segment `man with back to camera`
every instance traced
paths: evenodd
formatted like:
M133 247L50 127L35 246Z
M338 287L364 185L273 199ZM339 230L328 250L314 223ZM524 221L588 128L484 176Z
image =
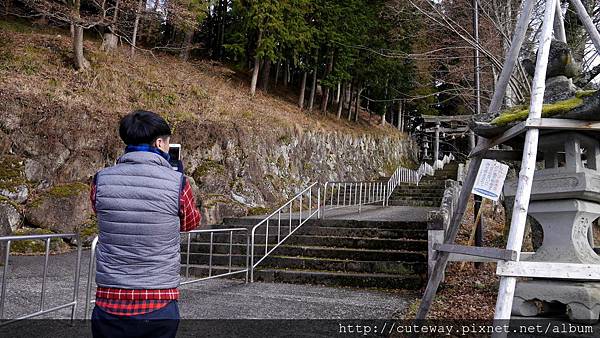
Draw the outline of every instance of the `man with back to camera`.
M189 182L185 177L181 163L174 171L168 155L171 130L165 120L155 113L140 110L131 113L120 119L119 135L126 145L125 152L118 160L115 166L100 170L94 177L90 197L98 219L99 237L96 250L96 303L92 315L92 332L94 337L175 337L180 319L177 301L179 294L178 288L180 281L180 231L190 231L198 226L201 218Z

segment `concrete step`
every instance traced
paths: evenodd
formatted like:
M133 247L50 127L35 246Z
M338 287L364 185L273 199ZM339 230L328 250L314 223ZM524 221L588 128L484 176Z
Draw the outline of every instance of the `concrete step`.
M407 222L403 221L367 221L336 219L330 219L326 218L321 220L315 219L309 219L302 227L316 226L327 227L365 228L390 229L412 230L421 230L426 229L426 222L411 221ZM218 226L222 228L225 227L238 226L243 227L248 225L241 224L237 224L247 222L247 218L231 218L227 220L231 223L228 225ZM277 229L276 222L270 223L269 231L272 232L272 229ZM262 226L257 229L263 233L266 226Z
M215 267L224 268L229 266L230 256L231 258L231 263L232 269L238 269L245 268L247 259L249 263L249 258L245 255L236 254L229 256L228 254L213 254L212 259L212 266ZM190 253L189 258L190 265L204 265L208 267L211 263L208 253ZM187 255L182 251L181 258L181 264L185 265L187 261Z
M417 196L425 198L432 197L439 198L444 195L438 192L417 192L419 191L411 192L399 192L395 191L397 192L392 193L390 197L390 198L395 197L413 196Z
M254 273L254 281L277 282L300 284L312 284L328 286L364 287L371 288L402 289L406 289L415 290L421 288L424 278L418 275L406 275L384 274L340 272L327 272L321 271L299 270L262 269Z
M373 273L399 274L403 275L410 274L420 274L426 272L426 262L380 261L361 261L338 259L307 257L301 257L272 255L259 264L259 268L282 269L291 269L346 272ZM208 254L190 254L190 265L203 266L207 267L211 264ZM229 264L230 260L228 255L213 255L212 260L212 264L213 268L229 268ZM231 258L231 266L233 270L245 269L247 257L244 255L233 255ZM181 263L186 265L187 259L186 255L182 255Z
M358 237L388 239L427 239L427 232L424 230L425 224L417 224L418 229L414 229L415 224L408 223L406 228L379 228L373 227L369 228L333 226L322 226L305 224L294 232L294 235L341 237ZM269 242L275 242L278 238L282 238L288 235L289 231L289 227L285 227L269 226ZM213 242L227 243L231 240L229 232L217 232L213 234ZM191 235L192 242L204 242L208 243L210 240L210 233L203 233ZM241 243L246 241L247 233L233 232L231 238L234 243ZM264 242L265 238L266 227L260 226L255 232L255 241L260 242ZM183 245L188 242L185 236L182 240Z
M368 249L389 250L425 251L427 250L427 240L385 239L361 237L333 237L323 236L301 235L295 235L289 238L288 243L294 245L348 248Z
M427 240L419 239L392 239L382 238L331 236L305 235L299 235L295 234L286 240L285 244L290 245L313 246L339 248L359 248L370 249L393 250L423 251L427 251ZM230 238L225 236L218 238L213 238L213 250L219 246L224 246L228 247ZM232 237L232 245L245 246L246 241L246 237ZM264 248L266 236L262 235L260 236L255 236L255 248L259 245ZM269 245L275 245L278 240L277 236L269 236ZM193 242L189 245L194 246L203 245L210 246L210 242ZM182 245L182 249L187 250L187 241Z
M387 229L406 230L427 230L427 225L426 221L396 221L356 220L332 219L326 219L322 220L310 220L303 226L313 225L327 227L359 228L372 228L389 230Z
M441 203L441 201L439 202L433 201L429 201L407 200L390 200L389 203L390 206L404 206L425 207L439 207Z
M398 187L391 193L398 191L406 191L410 192L411 191L415 191L431 193L439 193L444 191L446 187L442 186L438 187L415 186L413 187Z
M329 286L338 286L357 287L416 290L422 286L424 279L421 275L411 274L404 275L400 274L370 273L345 272L327 271L317 271L297 269L280 269L260 268L254 270L254 281L287 283L300 284L311 284ZM229 268L214 266L211 268L205 265L192 265L189 270L191 276L204 277L209 276L209 268L212 275L220 274L229 272ZM228 278L243 279L246 277L246 272L228 276ZM182 266L182 273L185 273L185 267Z
M442 196L423 196L416 194L414 195L391 195L390 200L413 200L424 201L434 201L441 200Z
M362 261L334 259L303 257L275 256L270 256L264 262L264 267L268 267L280 269L315 270L324 271L352 272L365 273L375 273L398 274L402 275L426 273L426 264L422 262L383 261Z
M243 226L250 227L256 225L264 219L264 217L257 218L255 217L236 217L232 218L223 218L223 227L239 227ZM283 217L286 215L282 214L281 219L281 223L287 225L290 223L289 218ZM299 219L292 219L291 223L293 227L294 226L299 224ZM270 224L277 224L279 218L275 217L275 218L270 220ZM309 214L307 212L306 216Z
M226 266L218 266L214 265L211 267L206 264L190 264L189 269L187 269L185 265L181 264L180 274L185 277L187 270L189 273L190 279L195 278L199 278L213 276L240 270L247 268L244 266L232 266L231 270ZM242 280L246 278L246 272L242 272L234 274L222 278L235 279L242 279ZM255 270L255 274L258 272ZM249 277L249 271L248 274Z
M426 251L416 251L396 249L392 250L364 248L329 247L325 246L307 246L284 243L278 247L274 254L286 256L292 256L315 257L356 260L408 261L413 262L426 261ZM212 253L215 254L227 255L231 251L235 255L246 255L247 249L245 244L227 244L213 244ZM191 254L198 253L206 254L210 252L210 245L207 243L191 243L190 250ZM265 246L262 242L261 244L255 244L254 251L256 255L265 253ZM273 247L275 243L269 243L269 250Z
M359 237L376 238L399 239L403 238L406 239L427 239L427 232L424 230L400 229L390 229L368 228L353 228L337 227L315 226L303 226L298 230L298 234L307 235L332 236L333 237Z

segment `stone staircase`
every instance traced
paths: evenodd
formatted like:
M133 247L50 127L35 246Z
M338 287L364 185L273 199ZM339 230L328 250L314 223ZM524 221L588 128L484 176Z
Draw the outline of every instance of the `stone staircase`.
M254 272L254 281L317 284L321 285L401 289L419 289L425 281L427 266L427 231L425 216L390 220L314 219L308 221L261 263ZM424 178L419 187L400 187L393 194L390 205L395 205L401 215L411 214L411 210L420 209L423 216L428 208L418 208L424 206L439 206L443 192L444 180L451 177L454 170L450 167L432 178ZM229 272L230 249L232 270L239 269L246 265L246 235L239 233L232 235L233 245L229 245L230 233L215 233L213 239L212 274ZM202 234L190 244L191 275L207 276L209 267L209 234ZM277 241L278 237L284 237L290 232L287 221L279 229L275 222L270 223L268 236L269 250ZM256 219L242 218L224 219L224 224L216 227L251 227L257 223ZM265 250L265 226L258 228L254 250L256 257L261 258ZM186 263L185 251L186 245L182 242L182 263ZM242 273L234 277L244 278ZM376 213L379 207L373 207Z
M436 171L435 176L426 176L422 178L418 186L414 185L402 185L395 189L390 197L389 202L389 206L409 206L432 207L439 207L442 199L445 188L445 180L450 179L456 180L458 165L456 162L451 162L444 167L444 169Z
M254 273L254 280L258 281L365 287L415 289L421 286L426 269L427 235L425 222L358 221L348 220L326 220L311 220L305 224L263 262ZM209 254L208 235L204 234L191 244L190 263L195 265L190 269L191 274L201 276L208 275ZM229 234L214 234L212 274L227 272L229 261ZM245 235L233 234L232 265L234 269L244 266L246 258ZM255 254L264 253L265 228L257 233L255 249ZM248 223L248 219L226 219L225 226L253 226L255 222ZM269 226L269 239L270 247L277 242L277 226ZM289 228L282 228L280 236L287 235ZM186 262L186 257L182 253L182 262Z

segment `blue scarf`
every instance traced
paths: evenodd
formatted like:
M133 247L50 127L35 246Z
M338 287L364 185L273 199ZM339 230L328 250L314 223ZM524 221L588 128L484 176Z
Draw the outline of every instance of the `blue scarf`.
M170 160L170 154L166 153L160 149L152 146L148 144L140 144L138 145L127 145L125 149L125 153L140 151L149 152L154 153L159 155L169 162Z

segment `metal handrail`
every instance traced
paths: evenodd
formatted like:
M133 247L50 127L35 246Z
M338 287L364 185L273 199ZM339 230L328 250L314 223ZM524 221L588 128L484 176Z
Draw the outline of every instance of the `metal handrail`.
M245 282L248 282L248 270L249 260L248 258L249 246L248 228L239 227L238 228L205 229L193 230L179 233L187 237L186 248L185 278L189 278L190 259L191 239L192 234L210 233L209 252L209 276L185 281L181 282L180 285L185 285L207 280L217 278L243 273L245 273ZM214 233L229 233L229 249L228 272L217 274L213 274L213 259ZM232 259L233 237L233 232L241 232L246 234L246 238L245 242L246 248L246 253L245 268L241 269L233 270ZM95 274L94 268L96 248L98 241L98 236L96 236L92 243L86 290L85 309L85 318L89 318L90 305L96 301L91 299L92 295L92 279Z
M381 203L383 207L388 206L389 198L397 186L402 183L405 183L418 185L423 176L433 176L436 170L443 169L443 167L454 159L454 155L450 154L444 156L442 160L435 161L433 166L425 162L421 164L417 170L410 169L399 166L387 181L343 181L337 182L333 181L329 181L324 184L322 204L321 218L325 218L325 209L330 210L350 206L356 206L360 214L363 205Z
M195 233L210 233L209 256L209 276L185 281L179 284L184 285L206 280L237 274L245 272L246 273L245 280L247 283L248 279L248 255L249 243L248 228L238 228L210 229L193 230L181 234L187 234L186 267L186 272L185 277L189 279L189 266L190 268L189 260L191 239L191 235ZM229 232L229 249L228 272L220 274L213 275L212 272L213 263L212 265L214 238L214 232ZM232 271L232 258L233 236L233 232L242 232L246 234L246 268L234 271Z
M324 219L324 213L329 200L329 210L351 206L357 206L360 214L363 205L370 204L381 203L385 206L388 184L383 181L347 181L333 182L329 181L324 184L323 197L323 202L321 216Z
M0 293L0 318L4 320L4 308L6 297L7 281L11 242L23 240L45 240L45 245L44 266L39 306L39 310L33 313L21 316L12 320L0 323L1 326L21 320L38 316L65 308L71 307L71 322L74 321L77 308L77 301L80 277L81 258L82 246L79 234L75 233L66 233L64 234L45 234L35 235L13 236L6 236L0 237L0 242L6 242L2 281L2 285ZM77 260L75 270L73 286L73 293L72 300L67 303L50 308L45 309L46 284L51 240L54 238L75 238L77 243Z
M289 237L311 218L316 215L319 217L320 209L320 187L316 181L306 188L258 223L252 227L251 236L250 261L250 281L254 282L254 269L271 253ZM254 248L255 246L256 230L265 224L265 251L263 256L255 262ZM269 251L269 226L270 220L276 216L277 215L277 242ZM285 237L281 238L282 220L282 213L287 208L288 214L287 220L288 224L288 232ZM298 204L298 224L293 226L294 201ZM308 214L303 219L303 196L308 195L307 202ZM316 186L316 194L317 204L313 209L313 191Z

